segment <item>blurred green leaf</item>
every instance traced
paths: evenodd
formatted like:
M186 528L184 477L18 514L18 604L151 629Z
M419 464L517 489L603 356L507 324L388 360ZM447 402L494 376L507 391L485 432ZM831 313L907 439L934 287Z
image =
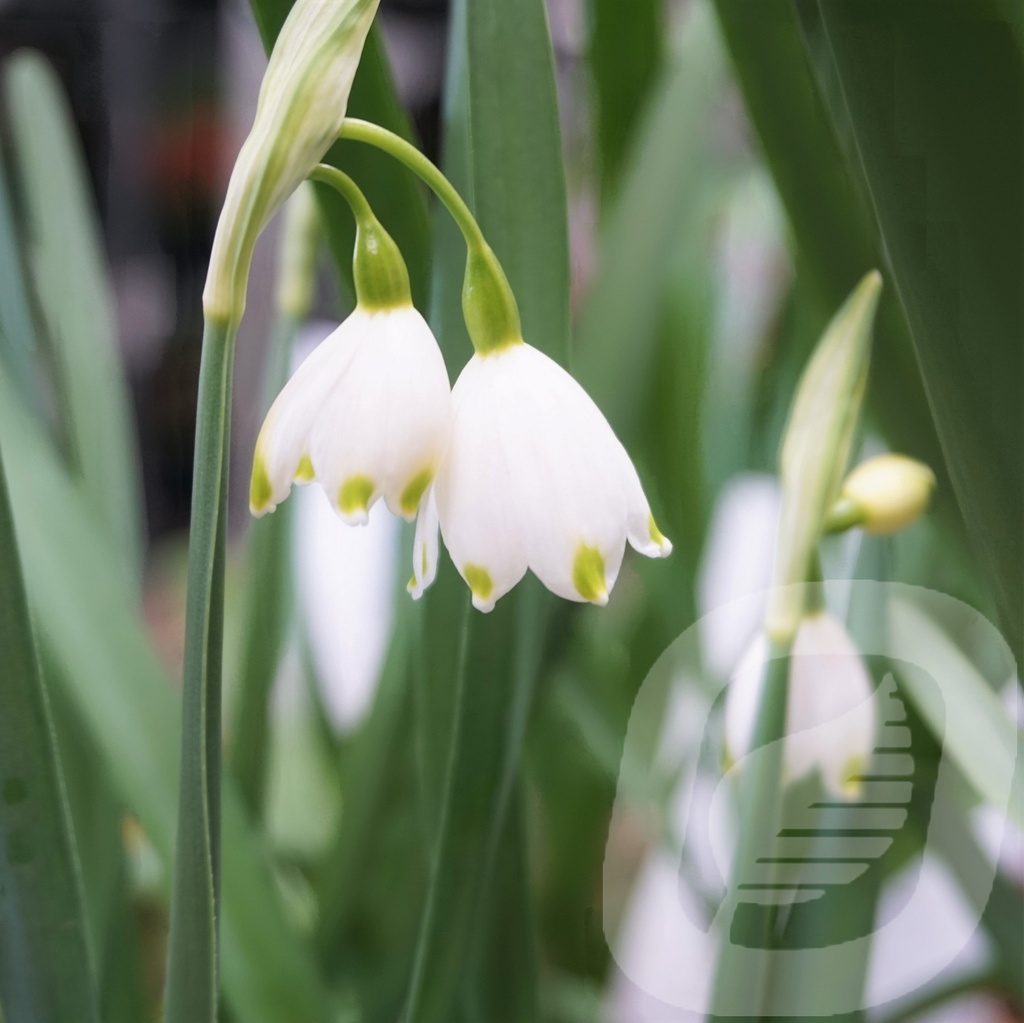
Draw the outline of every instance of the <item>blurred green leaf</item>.
M6 360L10 372L29 402L35 394L35 384L33 360L36 354L37 340L17 235L7 173L0 160L0 356Z
M663 57L664 13L660 0L630 0L629 4L617 0L589 0L590 26L588 56L595 94L596 136L600 160L600 179L603 194L613 194L632 142L635 128L652 87L657 79Z
M1024 828L1024 803L1010 798L1010 788L1023 739L1006 710L983 676L958 647L926 613L906 600L894 598L889 609L894 637L917 655L913 663L933 678L943 678L941 691L912 670L900 672L901 686L914 702L917 709L979 796L1008 816L1019 828ZM945 723L950 720L958 721L958 728L947 728ZM1012 663L1008 650L1005 663Z
M531 914L520 912L503 931L504 946L523 969L516 1000L503 997L495 956L502 949L487 939L509 905L508 892L524 891L525 852L508 854L507 843L523 843L523 833L510 822L525 729L537 675L549 600L535 580L526 580L487 617L468 609L468 592L448 560L442 562L437 582L424 599L422 667L416 677L418 739L427 835L434 849L431 879L407 1013L409 1022L452 1019L461 989L474 1017L489 1021L512 1019L518 1005L535 1005ZM462 190L507 273L520 306L526 339L563 364L567 360L569 327L569 270L566 197L552 53L544 6L539 0L519 0L499 5L469 0L453 10L446 110L445 170ZM461 366L470 354L460 325L456 287L465 267L465 243L454 232L436 233L434 320L450 365ZM450 637L464 634L461 655Z
M808 36L817 4L799 0L714 0L719 22L730 52L747 111L791 225L797 249L798 287L818 297L817 323L807 332L814 338L832 313L868 269L881 268L887 281L886 262L854 144L843 118L838 85L815 70L831 66ZM942 486L943 459L913 352L906 320L896 288L887 288L880 305L869 396L894 444L938 469Z
M1019 661L1024 648L1024 461L1006 454L1018 450L1024 424L1020 369L1020 340L1024 333L1024 307L1020 299L1024 267L1024 148L1020 143L1024 112L1021 6L996 0L952 0L940 5L914 0L896 4L865 0L857 4L819 4L881 233L904 308L956 492L971 538L997 593L1003 624Z
M112 540L112 561L137 583L141 571L142 525L140 519L140 484L134 443L135 429L120 356L104 250L73 121L56 74L39 55L23 51L7 63L5 83L19 193L24 204L29 260L46 328L46 339L53 362L71 463L83 489L88 507Z
M711 211L726 198L723 167L711 136L712 116L724 83L724 60L708 10L703 3L693 8L680 47L653 98L624 171L622 187L602 233L598 270L581 313L574 355L574 372L622 438L634 438L653 376L665 294L675 268L681 239L692 240L692 255L705 257L710 241Z
M0 461L0 602L0 703L0 869L0 1002L8 1019L25 1023L67 1023L99 1020L96 993L91 967L81 883L46 692L36 653L3 461Z
M119 574L111 572L108 538L97 533L82 501L36 423L26 414L6 375L0 370L0 435L4 441L20 547L24 557L30 602L38 616L40 642L89 735L101 752L126 806L136 815L166 864L172 861L177 797L179 710L174 690L158 662L134 611L132 598ZM224 851L221 964L227 999L240 1018L257 1023L326 1023L325 1000L308 955L286 925L265 854L250 831L240 799L229 779L225 785L223 805Z

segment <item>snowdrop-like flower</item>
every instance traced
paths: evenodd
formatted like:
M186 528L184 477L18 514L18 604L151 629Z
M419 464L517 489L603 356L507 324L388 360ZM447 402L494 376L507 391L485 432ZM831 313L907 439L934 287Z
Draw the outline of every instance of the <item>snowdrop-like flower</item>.
M423 318L411 305L396 308L370 309L358 307L301 365L270 408L256 444L249 505L256 516L273 511L289 492L292 483L319 481L341 517L350 524L365 524L371 505L382 496L391 512L411 521L435 474L448 432L451 398L447 374L437 342Z
M627 539L641 553L656 557L669 555L672 545L658 530L631 460L599 409L574 379L552 359L518 339L472 357L452 391L454 410L450 440L417 530L411 591L417 597L434 578L438 553L437 527L479 610L487 611L531 569L552 592L571 600L605 604L619 572Z
M349 178L332 168L323 168L320 177L340 188L354 209L358 226L354 266L357 309L305 360L272 405L257 439L250 491L250 509L257 516L272 511L288 494L292 483L320 482L336 510L349 524L366 524L371 506L381 496L392 513L411 521L433 479L447 441L452 409L450 385L441 352L428 325L411 303L407 270L396 245L374 217L364 197Z
M874 747L876 725L873 686L865 666L845 629L827 613L817 611L802 620L791 653L783 771L787 780L796 780L817 769L827 790L842 797L855 797L859 789L859 776L867 765ZM761 633L744 656L730 684L725 709L725 734L728 759L735 763L750 752L768 651L767 638Z

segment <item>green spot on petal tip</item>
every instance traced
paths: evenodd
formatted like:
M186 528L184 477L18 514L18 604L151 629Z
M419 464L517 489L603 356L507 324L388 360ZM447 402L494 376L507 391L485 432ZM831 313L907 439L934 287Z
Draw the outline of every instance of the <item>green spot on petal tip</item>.
M573 565L572 580L577 591L584 600L594 603L603 604L607 602L607 588L605 574L605 564L603 556L598 548L581 543L577 550Z
M294 478L297 483L304 484L312 482L315 478L315 472L309 455L303 455L299 463L295 473Z
M399 501L401 512L407 516L414 516L424 494L432 481L434 473L432 467L422 470L411 479L402 492Z
M338 498L338 505L344 515L354 515L360 512L364 513L368 511L369 504L373 496L375 488L373 480L364 475L355 475L346 480L340 488Z
M272 487L265 463L258 451L254 458L253 470L250 485L250 509L255 514L261 514L268 508L272 495Z
M463 570L463 575L474 596L483 602L488 603L494 590L493 579L485 568L471 564L466 564Z

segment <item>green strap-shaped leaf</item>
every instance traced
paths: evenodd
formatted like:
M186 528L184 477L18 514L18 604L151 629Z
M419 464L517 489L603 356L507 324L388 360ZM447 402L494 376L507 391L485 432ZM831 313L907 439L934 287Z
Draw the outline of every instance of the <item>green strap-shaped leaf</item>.
M813 40L804 36L813 28L809 14L802 25L797 12L811 12L813 5L788 0L714 0L719 22L733 61L746 108L793 231L801 279L809 281L820 302L818 317L820 327L867 270L879 267L888 281L885 259L852 139L848 139L845 126L832 116L843 104L836 85L817 77ZM909 329L895 288L883 295L878 318L878 336L869 394L894 445L932 465L940 475L939 495L945 490L942 455L910 341Z
M570 265L569 260L566 187L552 50L544 4L538 0L466 0L466 45L468 81L469 167L474 210L490 245L500 259L520 306L525 340L565 365L568 358Z
M520 914L502 933L509 962L515 963L521 1001L504 998L495 982L500 946L487 940L509 903L509 891L522 891L526 855L500 855L507 843L523 843L523 832L510 822L526 718L532 699L549 602L533 579L526 581L487 617L469 609L466 588L446 558L434 586L424 599L421 664L415 674L424 812L432 850L432 874L407 1013L408 1021L449 1021L464 998L482 1020L514 1019L515 1005L536 1005L531 913ZM520 306L526 340L564 364L568 355L568 256L566 197L551 48L543 2L527 0L498 4L469 0L454 7L446 111L445 170L474 208L485 235L504 265ZM461 365L471 354L459 321L458 290L465 264L465 245L456 233L439 228L436 233L434 321L451 366ZM463 634L461 651L450 637Z
M1024 803L1018 798L1011 798L1011 786L1015 771L1019 766L1024 738L984 677L946 633L921 609L904 599L894 598L889 609L894 643L916 655L914 663L934 679L939 678L944 683L940 691L931 683L922 683L922 676L915 671L900 672L902 687L913 701L918 711L979 796L1007 816L1020 828L1024 828ZM948 727L948 721L955 721L958 727Z
M602 194L612 195L632 143L643 107L657 78L663 53L664 22L663 5L657 0L630 0L629 4L617 0L589 0L590 28L588 56L595 94L596 136L599 149Z
M83 501L36 422L25 411L5 374L0 370L0 425L31 606L36 609L40 644L88 734L102 754L124 803L137 817L165 863L172 863L177 799L179 710L174 688L161 667L135 611L134 598L117 573L110 572L109 542L91 523ZM223 797L223 882L221 928L221 973L228 1002L237 1017L255 1023L326 1023L326 1004L310 958L285 921L270 868L230 779L226 779Z
M89 955L80 878L44 682L39 667L21 570L21 562L3 464L0 460L0 731L0 1015L19 1023L65 1023L99 1021L98 1008Z
M80 481L91 514L113 540L114 563L136 582L141 571L140 485L134 439L135 433L120 355L104 252L89 190L88 179L68 107L55 73L40 56L26 52L11 57L6 74L6 97L11 122L18 191L24 202L29 261L45 324L45 334L54 365L71 465Z
M22 258L17 238L8 179L4 167L0 163L0 356L5 360L12 375L27 396L34 393L33 362L37 347L35 325L31 314Z
M1024 278L1024 100L1020 5L992 0L954 0L938 5L920 0L819 4L881 233L904 308L954 486L971 538L995 589L1005 629L1019 661L1024 644L1024 461L1016 455L1024 429L1020 348L1024 322L1021 282Z

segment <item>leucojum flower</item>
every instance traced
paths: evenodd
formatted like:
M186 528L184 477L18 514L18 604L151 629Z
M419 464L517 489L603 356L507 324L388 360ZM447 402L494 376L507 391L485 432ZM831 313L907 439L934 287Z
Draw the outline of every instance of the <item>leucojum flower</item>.
M518 310L503 272L486 243L471 230L463 306L475 353L453 387L453 421L447 448L417 524L411 593L418 598L436 576L439 530L458 570L470 588L474 606L485 613L530 570L556 595L575 601L605 605L620 570L627 541L643 555L666 557L673 547L657 528L634 465L600 410L573 377L549 357L523 340Z
M453 390L454 417L450 440L425 512L418 523L413 581L409 586L415 597L433 580L436 570L438 524L454 563L470 588L476 608L486 612L530 570L554 593L567 599L604 605L619 573L627 541L645 556L662 557L671 553L671 545L657 528L634 465L597 406L565 370L543 353L518 338L493 351L477 352L463 371Z
M860 777L869 762L874 747L876 727L872 680L857 650L843 626L825 611L817 611L802 619L790 655L789 684L783 758L783 779L794 782L817 769L825 786L830 792L845 799L856 795L860 787ZM727 759L734 763L750 753L769 651L768 638L762 633L757 636L742 659L730 683L725 708L725 734Z
M305 360L271 406L257 440L250 490L250 509L257 516L273 511L289 492L293 482L305 484L317 479L341 517L350 524L366 524L371 506L382 497L391 512L411 521L434 476L447 440L451 417L451 391L443 358L431 330L412 304L407 270L399 252L352 181L336 170L321 172L347 196L358 222L354 270L357 304L352 314Z
M564 368L523 340L517 307L504 273L460 197L434 166L408 144L377 126L348 122L345 136L379 144L414 169L441 197L463 230L470 248L462 304L475 353L451 392L437 343L409 300L408 275L399 253L350 178L331 168L320 167L314 177L341 190L352 207L359 225L354 268L358 301L356 311L300 368L270 409L257 443L250 498L253 513L272 511L295 483L321 482L341 516L350 524L364 523L372 502L382 495L391 511L410 519L419 510L410 591L418 598L436 577L440 533L479 610L487 611L531 569L552 592L571 600L605 604L620 570L627 541L643 554L663 558L672 546L658 529L632 461L595 404Z

